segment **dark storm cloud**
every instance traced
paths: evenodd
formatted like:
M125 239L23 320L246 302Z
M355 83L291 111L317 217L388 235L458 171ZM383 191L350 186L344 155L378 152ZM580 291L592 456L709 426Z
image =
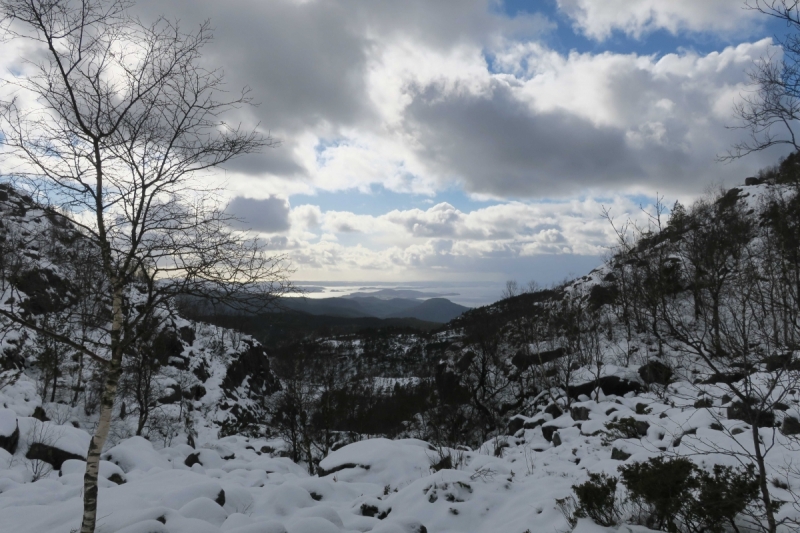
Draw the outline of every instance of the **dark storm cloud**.
M436 88L429 88L417 96L408 110L408 117L420 134L421 156L442 173L460 177L469 191L504 196L533 196L567 191L577 185L619 182L642 175L642 169L626 148L624 132L612 128L596 127L589 121L561 111L537 113L512 97L507 87L496 83L490 96L456 95L441 96Z
M290 226L289 218L290 208L287 200L277 197L271 196L266 199L258 200L242 197L236 197L228 204L227 211L242 221L237 226L262 232L272 233L286 231Z
M354 0L297 2L292 0L258 1L175 0L169 1L142 0L136 8L144 20L151 20L160 15L179 19L187 31L203 20L210 19L215 30L215 38L203 57L210 66L223 68L231 90L249 86L259 107L241 109L240 120L258 124L282 142L282 146L263 155L246 157L228 164L229 169L250 174L266 173L287 177L299 177L305 173L292 152L296 137L306 131L327 128L333 131L358 124L374 127L376 118L366 91L367 60L386 37L400 35L444 49L458 42L473 41L502 28L506 35L530 35L547 27L540 17L524 16L510 20L492 13L486 0L398 1L382 0L363 2Z

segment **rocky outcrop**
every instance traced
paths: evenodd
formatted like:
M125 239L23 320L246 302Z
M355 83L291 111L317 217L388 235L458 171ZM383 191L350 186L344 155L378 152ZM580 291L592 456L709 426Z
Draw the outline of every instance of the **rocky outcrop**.
M54 469L60 469L63 463L68 460L73 459L84 461L85 457L60 449L55 446L42 443L33 443L26 454L26 458L32 460L40 460L48 463L52 465Z

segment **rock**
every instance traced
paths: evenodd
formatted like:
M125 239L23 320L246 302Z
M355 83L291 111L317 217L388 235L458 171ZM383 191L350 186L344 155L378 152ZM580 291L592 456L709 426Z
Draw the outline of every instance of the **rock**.
M557 430L552 436L552 442L554 446L559 446L563 443L558 432Z
M32 415L31 416L43 422L46 422L50 420L47 416L45 411L44 410L41 406L36 406Z
M0 447L11 454L15 454L19 440L20 434L18 422L15 413L9 409L0 409Z
M548 442L552 441L554 433L559 429L557 426L547 425L542 425L542 432L544 437Z
M514 355L511 361L514 366L521 370L524 370L533 365L542 365L555 360L565 355L565 351L564 348L556 348L558 349L531 354L521 351Z
M526 421L524 417L519 416L515 416L510 419L507 425L507 433L512 435L523 428Z
M562 410L557 404L553 403L544 408L544 412L551 415L554 419L559 417L563 414Z
M196 335L194 329L188 326L184 326L179 329L179 333L181 338L187 345L192 346L196 338Z
M708 398L702 398L694 402L694 407L698 409L703 408L711 408L713 404L712 405L712 400Z
M640 367L638 372L643 381L648 384L668 385L672 376L672 370L666 365L660 361L652 360Z
M126 482L125 478L121 475L119 473L115 472L116 473L111 474L107 479L112 482L117 483L115 484L120 485L126 483Z
M268 395L282 389L280 383L271 370L266 352L262 345L245 339L244 343L247 348L239 354L238 358L228 367L226 375L222 382L222 387L228 391L236 389L241 386L245 379L248 378L247 383L251 392Z
M63 450L53 446L42 443L33 443L29 448L25 458L32 460L40 460L51 464L54 469L60 469L65 460L74 459L84 461L85 457Z
M198 464L202 465L201 461L199 459L200 452L196 452L187 456L187 457L184 462L186 466L191 468L193 465Z
M649 407L648 404L642 403L637 403L635 407L635 413L638 415L643 415L647 414L647 411Z
M540 416L531 420L527 420L522 427L526 429L531 429L536 428L547 422L547 419Z
M180 401L182 397L182 393L178 385L174 385L167 389L169 392L164 396L158 399L158 402L162 404L173 404Z
M206 390L204 386L199 384L194 384L190 389L182 391L183 397L187 399L194 400L199 400L206 394Z
M611 459L614 460L624 461L631 457L631 454L627 453L623 451L618 448L612 448Z
M781 428L781 432L785 435L793 435L800 434L800 420L792 416L785 416L783 420Z
M29 297L20 303L20 307L26 311L36 315L63 311L75 303L77 299L70 283L58 275L52 269L45 268L25 271L13 276L10 281L17 289L25 293Z
M711 375L706 379L699 382L702 384L716 384L720 383L731 384L741 380L745 378L746 374L743 372L731 372L729 373L716 373Z
M570 410L572 418L577 421L585 421L589 419L590 410L586 407L580 406L578 407L574 407Z
M167 365L172 357L179 358L183 352L184 347L178 334L173 330L165 328L154 339L152 348L154 357L163 365Z
M617 376L605 376L597 380L574 386L568 387L568 393L570 397L577 398L583 394L590 396L599 387L606 396L616 395L621 397L631 392L637 393L642 391L642 387L640 383L621 378Z
M619 295L619 290L617 286L612 284L607 285L594 285L590 290L588 299L588 303L593 310L599 310L602 306L613 304L617 299Z
M774 413L770 411L760 411L744 404L740 401L734 401L727 409L727 418L733 420L741 420L751 424L755 424L759 427L774 427L775 419Z
M760 185L762 182L762 180L756 177L749 177L745 178L745 186L751 186Z
M634 426L638 435L642 437L647 435L648 430L650 426L647 421L639 420L634 420Z

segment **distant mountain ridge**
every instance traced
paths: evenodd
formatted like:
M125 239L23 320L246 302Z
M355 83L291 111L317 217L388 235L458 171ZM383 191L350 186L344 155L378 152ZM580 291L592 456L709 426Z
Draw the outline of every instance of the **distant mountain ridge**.
M364 317L387 318L413 318L428 322L445 323L459 316L470 308L452 302L444 298L432 298L425 300L406 298L383 298L372 296L355 296L351 295L346 297L324 298L319 299L305 298L285 298L281 300L281 305L285 308L314 315L321 315L356 318Z

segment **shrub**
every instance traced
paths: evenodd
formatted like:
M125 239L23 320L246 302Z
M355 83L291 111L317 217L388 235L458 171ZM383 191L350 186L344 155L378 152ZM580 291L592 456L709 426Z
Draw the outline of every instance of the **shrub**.
M753 464L744 469L735 469L726 466L715 465L711 473L700 469L696 476L699 490L688 506L684 520L690 530L712 533L722 533L727 530L727 525L736 532L735 517L743 513L759 499L759 483Z
M679 519L685 512L692 501L692 491L697 487L698 481L695 475L697 468L689 459L681 458L666 460L662 457L656 457L647 461L620 466L620 471L623 482L629 493L630 501L638 508L640 517L649 528L663 530L673 533L679 532Z
M607 527L613 526L619 523L621 515L616 497L618 478L602 473L593 473L589 475L589 480L573 487L578 502L574 515L581 518L588 517L598 524Z

